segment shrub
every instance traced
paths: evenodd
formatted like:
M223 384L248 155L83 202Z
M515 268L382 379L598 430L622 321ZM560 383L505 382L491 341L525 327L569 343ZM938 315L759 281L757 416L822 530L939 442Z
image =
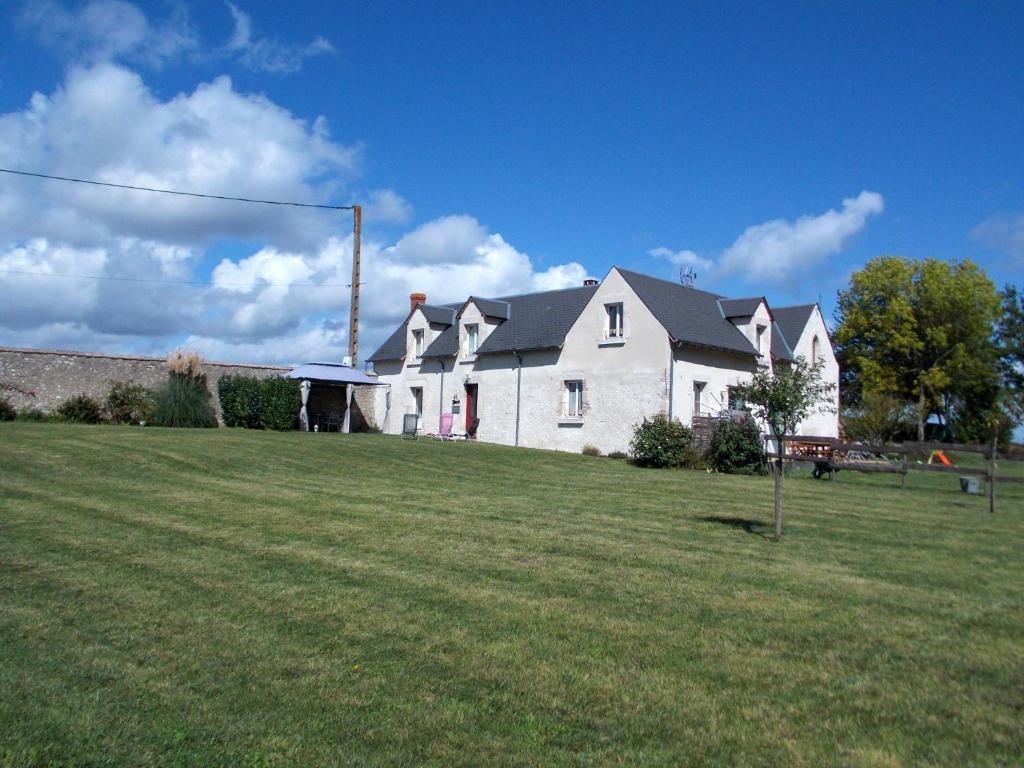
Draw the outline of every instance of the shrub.
M38 409L33 409L20 410L17 414L17 421L36 422L45 422L59 420L55 415L48 414Z
M607 458L623 460L628 458L627 454L621 451L612 451L607 454Z
M659 414L651 418L645 418L642 423L635 426L634 433L630 446L630 452L635 463L641 466L654 467L675 467L682 466L687 462L692 435L690 429L676 420L671 420L664 414Z
M260 381L260 418L262 425L265 429L284 431L294 429L297 423L300 410L302 406L300 384L299 380L280 378L268 378Z
M590 456L597 457L602 455L602 451L597 447L591 444L587 444L582 448L581 453L586 456Z
M61 419L71 422L93 424L101 422L103 417L102 408L99 402L85 394L79 394L64 401L58 408L56 412Z
M122 424L139 424L151 420L154 408L152 393L142 385L127 381L112 381L106 402L107 412L112 422Z
M17 414L13 406L8 401L6 398L0 398L0 421L11 421L15 419Z
M710 468L720 472L735 474L768 474L768 461L760 428L754 420L748 418L738 422L724 417L715 424L704 460Z
M218 394L225 425L229 427L241 427L255 429L262 428L260 415L261 395L261 381L255 377L236 375L222 377L218 383Z

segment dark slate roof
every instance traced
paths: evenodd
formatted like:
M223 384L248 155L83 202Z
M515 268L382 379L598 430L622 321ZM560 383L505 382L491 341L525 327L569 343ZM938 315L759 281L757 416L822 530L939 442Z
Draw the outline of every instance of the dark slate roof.
M792 345L797 344L808 321L817 304L807 304L773 309L773 315L788 342Z
M401 324L383 343L374 353L367 358L367 362L373 362L393 360L399 360L405 357L407 344L406 337L407 321Z
M726 318L743 317L753 315L759 305L763 301L763 297L750 297L752 298L729 299L719 299L718 303L721 307L722 313Z
M456 320L456 308L448 306L437 306L422 304L417 306L422 312L427 320L431 323L450 325L454 324Z
M441 333L428 347L421 356L423 358L432 358L449 357L454 355L458 352L459 336L459 328L458 324L452 324Z
M756 352L751 342L728 320L724 318L718 302L721 296L676 283L655 278L619 268L621 275L675 341L692 345L736 352L754 356Z
M478 352L482 354L501 352L556 348L561 346L567 333L599 286L583 286L573 288L500 298L510 305L510 318L496 327L481 345Z
M510 305L508 301L486 299L475 297L470 297L469 301L473 302L484 316L504 320L510 319Z
M795 362L795 356L786 338L777 321L772 323L772 331L771 354L777 360L783 362Z

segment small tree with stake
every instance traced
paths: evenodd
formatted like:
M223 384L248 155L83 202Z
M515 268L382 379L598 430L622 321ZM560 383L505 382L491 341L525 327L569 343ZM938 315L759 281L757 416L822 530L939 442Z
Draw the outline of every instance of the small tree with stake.
M814 412L835 412L829 397L836 385L823 381L821 376L823 365L822 360L811 364L801 357L790 367L779 366L774 372L759 370L748 384L737 387L737 394L749 405L754 416L767 423L775 439L777 450L775 466L774 527L774 536L777 541L782 537L782 506L783 458L785 454L785 437L794 433L801 422Z

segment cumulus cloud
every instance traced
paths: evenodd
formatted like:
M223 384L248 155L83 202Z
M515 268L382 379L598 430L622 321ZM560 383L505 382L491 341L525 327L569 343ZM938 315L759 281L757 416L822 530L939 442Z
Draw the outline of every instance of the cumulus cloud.
M391 189L378 189L368 193L366 197L367 201L363 206L363 213L364 221L369 224L407 224L414 219L414 210L412 205L400 195Z
M997 214L990 217L975 227L969 234L971 238L980 242L988 248L1004 251L1016 259L1024 261L1024 213L1016 214Z
M88 68L72 68L63 85L50 95L35 93L26 109L0 116L0 159L4 167L28 169L59 175L141 186L231 195L243 190L251 197L319 203L340 191L323 179L338 183L356 176L361 149L333 141L323 118L306 123L262 96L239 93L225 76L164 101L154 97L137 73L107 62ZM214 237L273 238L289 245L315 243L337 227L337 212L262 206L25 180L12 181L0 188L0 228L16 239L43 231L60 240L93 242L116 234L199 244Z
M648 255L657 258L666 260L680 267L690 267L704 271L710 271L713 266L713 260L700 256L692 250L686 250L674 251L671 249L663 246L649 250Z
M319 35L305 45L289 44L274 40L254 36L252 18L229 0L226 3L234 20L235 25L232 36L227 45L227 50L238 55L241 63L252 70L278 74L286 74L299 71L306 59L315 56L333 53L335 49L329 41Z
M93 0L72 11L55 0L35 0L26 4L21 15L22 25L35 32L44 43L61 52L68 58L87 64L121 58L160 67L167 60L198 49L199 44L183 6L173 5L168 18L151 22L137 6L121 0Z
M839 252L850 239L864 228L870 216L880 214L884 207L883 196L875 192L863 191L856 197L844 199L841 210L832 209L815 216L803 216L792 222L779 219L748 227L722 255L717 266L723 275L741 275L746 279L768 282L782 282L796 269L804 270Z

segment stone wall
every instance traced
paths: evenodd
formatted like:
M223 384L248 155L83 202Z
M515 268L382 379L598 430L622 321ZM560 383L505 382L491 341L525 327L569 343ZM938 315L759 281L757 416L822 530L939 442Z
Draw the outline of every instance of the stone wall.
M0 397L5 397L18 410L36 409L46 412L54 411L66 398L83 393L104 403L112 381L130 381L150 388L167 381L167 371L164 358L53 350L43 350L0 347ZM219 423L221 419L219 400L216 396L217 383L223 375L243 375L265 378L285 374L290 368L216 362L205 362L202 367Z

